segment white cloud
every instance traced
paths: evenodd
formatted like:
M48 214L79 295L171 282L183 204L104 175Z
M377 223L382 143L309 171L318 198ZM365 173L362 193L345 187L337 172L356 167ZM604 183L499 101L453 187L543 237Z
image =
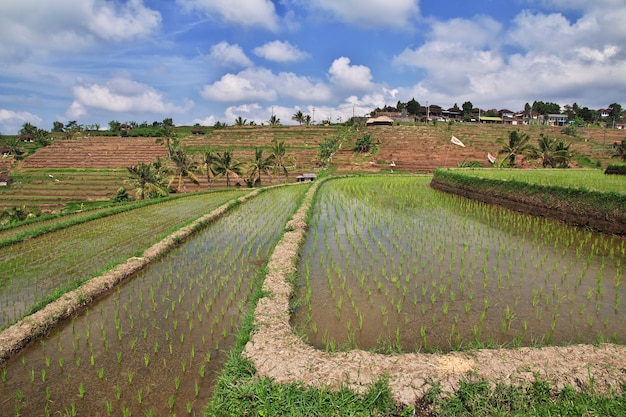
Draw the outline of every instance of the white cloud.
M227 23L235 24L245 27L258 27L274 31L279 28L279 19L276 13L275 6L271 0L176 0L178 4L182 5L186 10L198 10L210 17L216 18Z
M366 27L376 27L403 28L409 26L409 22L419 14L419 0L396 0L392 1L384 0L310 0L309 5L314 8L319 9L340 21L359 26Z
M29 112L18 112L11 110L4 109L0 109L0 125L3 127L4 131L3 133L16 133L23 124L27 122L37 125L43 122L41 118Z
M269 42L261 46L254 49L253 51L256 55L271 61L280 62L293 62L303 60L308 58L309 54L299 50L298 47L292 45L286 41L285 42L276 40L276 41Z
M199 124L202 126L213 126L217 120L214 116L209 116L202 119L196 118L192 120L192 124Z
M78 117L84 115L87 108L99 109L116 112L144 112L164 114L173 113L179 113L193 106L193 102L188 102L183 108L164 101L163 95L150 86L122 77L115 77L103 85L97 84L78 85L73 88L73 92L75 99L67 113L74 114Z
M394 65L410 69L417 68L424 71L421 81L412 87L401 89L401 96L421 98L444 105L471 100L476 105L494 106L498 103L516 107L529 100L549 100L564 103L583 100L590 96L599 106L621 100L614 86L626 84L626 50L621 45L626 44L626 31L623 24L615 26L615 16L626 17L626 7L623 3L608 14L587 6L583 15L573 22L560 13L547 14L536 12L522 11L515 17L511 26L506 29L490 18L481 16L471 19L456 19L432 22L426 41L415 49L408 48L393 58ZM598 98L608 103L597 103ZM511 49L517 52L506 55Z
M208 57L215 65L225 67L234 67L232 66L247 67L253 65L252 61L248 58L240 46L236 44L232 45L227 42L223 41L211 47L211 51Z
M143 0L129 0L125 2L112 2L104 0L59 0L52 2L44 2L37 0L21 0L0 2L0 37L3 41L4 47L3 55L18 59L25 54L22 48L43 52L86 50L101 41L122 42L128 40L151 35L161 26L161 14L144 6Z
M267 69L261 68L257 69L247 69L236 74L227 74L212 84L204 86L201 94L205 99L223 102L238 103L249 103L261 101L274 101L280 97L299 101L316 102L329 100L332 96L332 92L328 86L320 82L316 82L306 77L302 77L290 72L283 72L276 74Z
M333 62L329 70L329 77L332 83L345 90L360 91L370 90L373 88L371 71L368 67L360 65L350 65L350 59L346 57L340 57Z

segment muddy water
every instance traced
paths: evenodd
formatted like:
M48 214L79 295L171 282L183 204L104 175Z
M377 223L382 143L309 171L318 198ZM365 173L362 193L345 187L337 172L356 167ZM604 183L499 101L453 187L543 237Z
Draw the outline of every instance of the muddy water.
M215 378L225 359L225 353L232 345L241 316L247 309L253 280L270 251L304 187L289 187L265 192L239 207L103 298L69 322L51 332L48 337L36 342L6 364L0 384L0 415L13 415L18 411L23 415L73 415L103 416L108 415L202 415L202 409L210 396Z
M623 239L593 233L548 220L531 217L434 191L428 187L429 179L403 178L338 179L322 186L300 261L298 294L301 302L293 317L294 326L302 329L311 344L323 350L357 346L366 349L414 351L419 350L447 351L469 345L478 346L562 344L608 340L626 343L625 290L623 286L626 244Z

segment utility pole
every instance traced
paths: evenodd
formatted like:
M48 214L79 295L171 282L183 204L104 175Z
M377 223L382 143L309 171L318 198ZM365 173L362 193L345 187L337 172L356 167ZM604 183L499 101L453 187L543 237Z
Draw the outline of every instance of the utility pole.
M313 120L313 124L315 124L315 107L313 107L312 110Z

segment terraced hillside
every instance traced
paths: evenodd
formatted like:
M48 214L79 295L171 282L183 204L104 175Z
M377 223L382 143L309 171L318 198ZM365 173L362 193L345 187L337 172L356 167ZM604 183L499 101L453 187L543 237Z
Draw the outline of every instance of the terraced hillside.
M209 150L220 152L231 150L235 159L247 163L253 159L256 146L262 148L266 156L270 154L273 141L284 141L289 155L295 157L295 163L289 174L289 182L302 173L319 172L318 151L323 140L345 134L341 149L334 156L328 170L337 173L370 172L433 172L436 168L477 161L487 165L487 151L495 155L502 146L496 143L497 138L507 138L510 131L518 128L531 135L531 141L535 145L541 134L571 143L573 151L607 164L611 153L602 149L626 138L626 133L616 129L580 129L578 137L565 136L558 127L483 125L466 123L444 124L434 125L365 127L348 133L340 127L298 126L272 128L265 126L230 127L217 130L209 128L204 135L188 135L180 140L186 152L199 160ZM91 137L74 140L57 139L51 146L40 149L11 167L7 159L5 171L10 171L15 181L12 187L0 187L0 209L19 206L39 207L44 210L58 210L71 201L94 201L111 199L119 188L127 185L124 181L128 178L126 167L142 162L152 162L158 157L166 160L167 152L165 146L156 144L154 138ZM353 152L355 140L363 134L369 134L381 145L372 153L363 155ZM197 185L186 180L183 192L206 190L208 186L205 174L199 173ZM225 178L212 181L211 188L221 188L226 186ZM263 185L284 181L283 177L263 178ZM450 141L452 135L462 140L466 147L454 146ZM243 179L235 180L230 183L245 186Z
M164 158L168 155L166 150L163 146L155 145L155 138L93 137L84 139L72 140L57 139L50 146L40 149L35 153L27 157L22 164L22 168L125 168L140 162L149 163L159 157Z

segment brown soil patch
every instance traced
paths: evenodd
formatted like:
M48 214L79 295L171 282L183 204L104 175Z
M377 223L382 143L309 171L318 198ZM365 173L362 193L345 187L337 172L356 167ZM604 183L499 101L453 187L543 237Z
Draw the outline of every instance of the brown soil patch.
M263 288L269 295L259 301L255 313L256 329L242 354L254 363L259 377L268 377L280 383L304 382L309 385L321 387L346 386L359 392L386 374L395 399L402 404L413 405L434 383L439 383L444 393L452 393L462 380L471 376L509 384L524 384L532 382L538 376L558 389L567 385L580 389L593 385L596 392L607 392L611 389L621 391L621 385L626 379L626 346L607 344L558 347L481 350L443 354L428 354L416 353L396 355L375 354L361 350L333 353L317 350L303 342L293 331L289 322L289 297L293 288L284 278L295 270L299 247L305 235L304 217L318 183L309 190L302 205L290 223L290 227L278 245L268 264L268 273Z

